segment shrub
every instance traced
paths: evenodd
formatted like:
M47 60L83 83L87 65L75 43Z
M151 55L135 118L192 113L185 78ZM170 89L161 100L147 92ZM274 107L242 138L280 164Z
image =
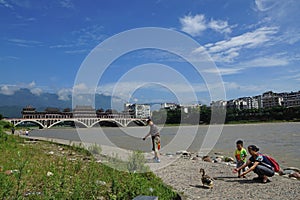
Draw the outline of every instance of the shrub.
M88 150L93 154L95 154L100 155L102 151L101 146L99 146L99 145L95 143L95 144L88 147Z
M127 165L127 168L129 172L144 172L149 171L149 167L145 166L145 158L141 151L134 151L129 157Z

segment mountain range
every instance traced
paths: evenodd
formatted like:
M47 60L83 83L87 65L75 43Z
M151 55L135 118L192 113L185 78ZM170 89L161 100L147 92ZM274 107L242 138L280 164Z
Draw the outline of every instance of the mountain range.
M21 117L21 112L23 108L29 105L33 107L38 111L42 111L49 107L59 108L61 110L65 108L72 108L72 96L70 95L68 100L60 100L58 95L53 93L42 93L38 95L34 94L28 89L23 88L10 95L0 94L0 114L7 118L17 118ZM111 107L111 101L112 97L101 94L96 94L95 100L96 104L96 109L100 108L107 109Z

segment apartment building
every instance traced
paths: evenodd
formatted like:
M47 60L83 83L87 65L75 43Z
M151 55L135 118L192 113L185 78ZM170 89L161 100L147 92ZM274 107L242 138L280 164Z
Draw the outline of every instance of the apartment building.
M146 118L150 117L150 105L148 104L133 104L128 103L124 104L124 112L127 113L135 118Z
M286 107L295 107L300 106L300 91L297 92L283 93L281 95L283 98L283 106Z
M270 108L274 107L283 106L283 98L281 94L275 93L271 91L269 91L262 94L262 107L265 108Z

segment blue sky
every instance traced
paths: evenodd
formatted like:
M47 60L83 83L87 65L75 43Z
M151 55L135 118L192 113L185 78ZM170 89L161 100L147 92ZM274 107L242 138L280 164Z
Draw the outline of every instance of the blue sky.
M136 28L149 27L159 27L181 32L197 41L211 57L220 71L226 91L226 99L257 95L269 90L277 92L290 91L299 91L300 73L300 21L299 16L300 2L296 0L195 0L134 0L130 1L104 0L89 0L85 1L75 0L0 0L0 42L0 67L2 76L0 82L0 93L10 95L20 88L28 88L36 95L46 92L57 93L62 100L66 100L71 93L76 75L83 61L94 48L103 41L121 32ZM97 92L111 95L114 87L121 77L136 66L154 62L169 66L175 69L187 79L194 89L199 101L206 104L210 102L209 93L202 78L196 75L190 65L177 56L164 51L148 49L129 53L116 60L107 70L101 78ZM137 78L125 79L119 86L118 93L112 94L125 101L142 102L151 102L176 101L177 94L158 84L143 85L130 95L128 89L131 85L138 84L148 77L148 73L140 73ZM178 93L185 91L185 86L178 83L170 77L170 84L177 84ZM85 84L74 86L86 90ZM192 99L187 97L184 103L192 103ZM209 73L218 73L214 69Z

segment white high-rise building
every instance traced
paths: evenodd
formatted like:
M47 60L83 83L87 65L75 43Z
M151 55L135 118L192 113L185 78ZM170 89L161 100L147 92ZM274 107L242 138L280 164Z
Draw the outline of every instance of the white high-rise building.
M124 111L129 114L135 118L149 118L151 113L150 112L150 105L148 104L133 104L127 103L125 104L124 105Z

